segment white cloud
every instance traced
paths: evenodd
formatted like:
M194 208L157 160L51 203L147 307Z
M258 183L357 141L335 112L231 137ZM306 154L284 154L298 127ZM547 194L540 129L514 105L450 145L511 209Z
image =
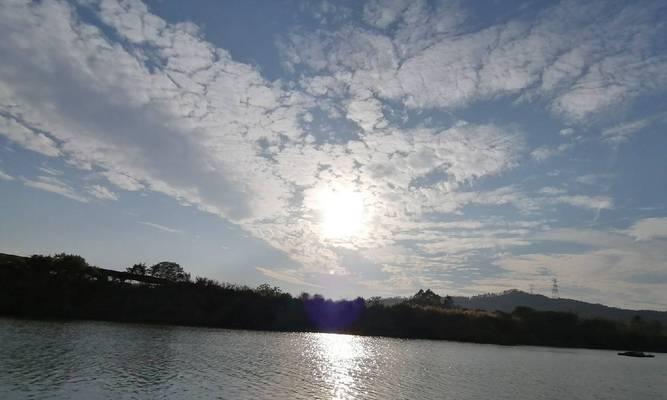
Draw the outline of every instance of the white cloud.
M551 64L546 67L542 74L541 90L547 93L553 93L562 90L566 90L573 85L576 81L584 72L592 51L591 45L576 46L566 51L555 59ZM561 132L562 135L568 135L574 130L565 128Z
M269 278L288 283L296 285L303 286L311 287L320 289L322 286L307 282L304 280L293 275L297 273L296 271L286 272L282 272L267 268L260 267L256 267L256 270Z
M68 184L60 179L52 176L39 176L34 179L29 179L23 178L22 181L25 186L53 193L55 193L70 199L81 202L88 202L88 199L80 194Z
M574 120L581 120L597 112L607 111L619 106L627 105L632 100L638 97L640 93L649 93L667 87L667 60L649 58L638 64L636 55L610 56L588 67L588 72L579 79L568 89L555 99L553 105L554 111ZM648 80L652 82L651 86L645 85Z
M355 122L365 131L371 131L382 122L383 118L382 109L382 103L376 99L372 98L371 94L367 93L365 97L363 95L352 100L347 105L347 118Z
M603 139L611 143L616 144L628 141L633 136L661 119L667 119L667 114L661 113L652 116L624 123L605 129L602 133Z
M607 196L594 196L579 194L568 194L564 188L544 187L538 190L536 195L529 195L517 186L506 186L491 191L481 192L465 192L451 193L442 198L438 198L439 210L445 212L453 212L468 204L493 205L511 205L525 213L537 212L546 205L566 204L573 207L596 210L613 208L613 199Z
M370 1L365 4L363 9L364 15L364 20L371 25L380 29L384 29L395 22L408 7L410 4L410 0L388 0L382 1L378 0L376 1Z
M160 224L149 222L143 221L139 221L138 223L155 229L158 230L169 233L183 233L183 231L178 229L168 227Z
M525 246L532 243L528 240L517 238L487 237L478 237L456 238L451 237L445 240L421 244L418 247L427 254L453 254L491 248L496 248L500 249L519 246Z
M608 181L614 177L610 174L585 174L587 175L582 175L575 178L576 182L581 184L593 186L596 185L600 185Z
M656 239L667 239L667 218L646 218L638 221L628 229L628 233L640 241Z
M486 46L496 36L495 32L487 30L467 36L457 37L439 42L423 52L405 61L396 75L406 97L405 104L411 108L434 107L449 107L460 106L471 101L478 94L479 72L484 58L488 53Z
M558 195L566 193L566 190L561 188L551 187L544 187L537 191L541 194L550 195Z
M530 153L531 157L538 161L543 161L552 157L557 154L557 150L546 146L542 146L534 150Z
M42 166L38 168L40 171L46 174L54 176L63 176L64 174L64 172L60 170L44 166Z
M101 174L103 176L112 184L123 190L130 191L138 191L144 189L146 187L133 177L118 171L106 171Z
M10 128L11 139L31 149L50 155L63 154L68 163L83 169L96 169L113 184L124 190L151 190L164 193L208 211L235 219L262 217L260 213L283 207L291 193L283 183L270 187L266 182L274 182L268 161L256 156L257 150L254 140L265 139L274 143L283 135L293 137L301 134L297 120L300 110L298 95L293 95L266 81L251 67L232 61L227 53L201 40L193 25L169 25L147 12L140 2L118 4L106 0L100 6L100 16L128 40L146 45L146 52L157 51L166 60L165 65L151 72L144 64L142 51L130 53L111 41L98 29L75 19L69 6L60 2L26 4L8 3L3 4L3 33L2 58L8 60L0 74L0 80L12 96L3 100L5 114L17 116L47 132L61 144L56 148L52 140L8 118L1 119Z
M364 21L380 29L396 25L395 32L376 32L346 25L337 32L292 34L282 46L289 66L305 65L317 73L346 71L352 69L353 73L333 75L348 85L350 92L365 88L377 92L381 98L396 100L411 108L457 108L476 101L508 95L522 95L522 99L546 98L551 104L551 110L557 115L576 122L595 114L628 105L641 94L650 93L667 88L667 62L663 57L650 55L655 42L665 35L665 27L655 21L659 3L647 3L644 8L631 5L608 10L601 1L577 5L577 11L569 1L552 5L528 21L518 18L470 32L461 27L466 15L458 5L444 2L434 8L422 1L408 2L397 1L371 1L364 6ZM571 134L572 127L562 131L562 135ZM607 13L603 19L598 18L604 8Z
M411 156L416 157L411 163L413 167L418 170L426 166L426 172L436 167L442 167L446 173L452 176L452 182L464 182L484 176L494 175L511 168L517 164L524 150L524 144L522 136L516 132L508 131L492 125L460 125L435 134L426 131L416 132L414 136L415 150ZM433 150L434 154L430 156L423 152ZM428 159L432 156L433 160Z
M13 142L27 149L52 157L60 155L60 151L56 143L50 138L44 134L36 131L21 123L13 119L0 115L0 135L3 135Z
M1 170L0 171L0 180L9 181L11 181L15 179L14 177L8 174Z
M99 185L91 185L86 188L87 192L94 197L98 199L105 200L118 200L118 195L107 188L103 186Z
M576 195L567 195L563 196L558 196L551 199L551 202L567 204L571 206L596 210L613 208L613 200L606 196L598 196Z

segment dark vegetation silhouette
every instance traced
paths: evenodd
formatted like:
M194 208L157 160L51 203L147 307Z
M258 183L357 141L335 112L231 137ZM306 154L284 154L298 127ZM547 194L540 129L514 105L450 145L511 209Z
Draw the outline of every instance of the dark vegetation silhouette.
M254 289L198 277L194 279L174 262L162 262L149 267L144 264L135 264L123 272L92 267L80 256L63 254L25 257L0 254L0 315L31 318L80 319L173 324L276 331L322 331L405 338L439 339L510 345L537 345L653 351L667 352L667 335L660 321L647 321L638 316L626 322L597 319L581 319L575 313L554 311L536 311L527 307L517 307L511 312L474 310L459 308L450 296L442 297L430 290L421 290L410 298L390 306L383 305L381 298L332 301L321 296L304 293L296 298L277 287L264 284Z
M636 316L640 316L642 320L650 321L655 320L667 325L667 312L652 310L631 310L590 303L566 298L553 298L538 294L533 294L514 289L498 293L483 294L470 297L453 297L454 304L463 308L493 311L499 310L505 312L511 312L518 306L527 306L540 311L548 311L571 312L582 318L600 318L623 322L627 322Z

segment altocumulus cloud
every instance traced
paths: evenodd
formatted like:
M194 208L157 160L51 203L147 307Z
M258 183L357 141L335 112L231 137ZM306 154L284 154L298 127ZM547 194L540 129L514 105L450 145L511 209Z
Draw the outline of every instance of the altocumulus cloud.
M541 168L593 140L618 143L665 119L661 116L641 116L625 125L617 121L601 129L591 129L590 121L605 120L611 111L626 110L642 97L667 89L667 60L659 38L665 37L665 26L654 23L664 10L660 2L647 2L640 7L594 2L558 2L539 9L528 8L527 15L481 24L473 9L457 2L369 1L356 11L341 4L322 8L313 16L322 24L316 29L296 25L276 40L284 72L280 79L268 80L257 66L235 60L230 52L207 40L195 22L168 22L140 1L95 0L72 3L55 0L39 2L8 0L0 4L0 133L16 145L50 158L60 158L89 177L80 190L60 176L48 175L20 179L25 185L84 202L91 198L122 201L123 191L159 193L230 221L289 256L300 266L295 270L256 268L264 276L307 287L324 274L352 280L375 292L405 293L426 285L444 290L484 290L526 283L546 270L534 268L538 263L570 280L602 274L612 283L609 297L635 289L631 272L619 274L620 264L602 267L614 254L613 244L619 244L618 257L627 262L646 261L639 250L660 256L661 222L646 220L612 231L590 229L606 244L592 247L563 270L564 257L538 253L521 257L512 255L513 249L566 241L564 237L540 237L564 211L592 220L595 212L615 210L615 199L595 185L576 185L575 176L595 176L586 170L550 189L525 177L536 164ZM329 189L363 193L364 207L369 211L364 236L332 241L321 236L318 194ZM501 101L512 107L539 107L553 126L548 144L539 140L541 132L508 119L479 118L475 105ZM381 270L383 278L365 279L346 261L342 250L355 252ZM182 231L148 222L140 224L174 234ZM599 296L600 287L585 284L581 289ZM486 277L471 273L471 264L487 271ZM563 218L562 224L578 224L581 219ZM653 303L667 300L650 291ZM640 300L626 295L627 304L640 304ZM572 132L591 132L584 141Z

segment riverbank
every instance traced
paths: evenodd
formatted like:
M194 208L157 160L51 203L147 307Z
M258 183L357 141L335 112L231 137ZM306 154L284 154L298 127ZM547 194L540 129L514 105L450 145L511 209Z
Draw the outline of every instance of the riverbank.
M50 258L40 256L36 258L19 258L0 264L0 315L41 319L47 318L152 323L239 329L293 332L329 332L384 337L430 339L508 345L526 345L560 347L667 352L667 338L661 325L642 321L627 324L599 319L581 319L574 314L561 312L539 312L520 306L511 313L476 311L424 304L416 299L391 306L363 299L332 301L317 295L303 294L297 298L264 284L256 289L229 284L222 284L205 278L166 280L157 283L129 274L118 280L89 266L82 259L62 257Z

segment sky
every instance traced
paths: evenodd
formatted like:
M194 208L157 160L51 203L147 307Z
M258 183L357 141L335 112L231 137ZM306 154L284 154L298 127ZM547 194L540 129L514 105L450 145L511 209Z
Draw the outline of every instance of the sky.
M0 252L23 254L79 253L96 266L123 269L137 262L176 261L194 275L253 286L266 282L297 294L304 291L334 298L409 295L424 287L449 295L469 295L515 289L550 295L553 277L559 281L560 296L630 308L667 309L667 27L667 4L663 1L347 1L265 0L230 1L6 0L0 2L0 215Z

